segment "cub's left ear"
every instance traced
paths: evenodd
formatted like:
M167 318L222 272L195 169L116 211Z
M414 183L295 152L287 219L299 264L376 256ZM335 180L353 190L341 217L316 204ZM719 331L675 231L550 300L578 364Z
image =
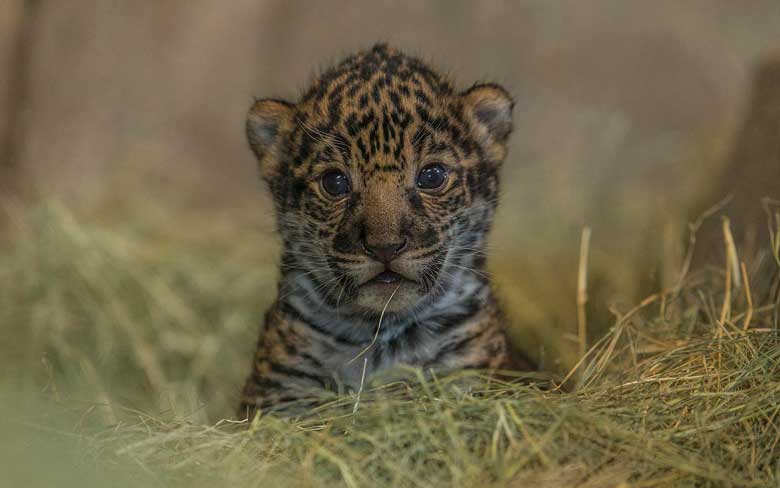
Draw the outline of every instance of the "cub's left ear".
M256 156L259 164L261 177L269 183L277 176L281 156L282 142L292 126L294 105L286 101L273 99L257 99L249 111L246 123L246 132L248 141L252 150Z
M509 93L502 87L496 84L477 84L462 94L464 110L464 114L470 121L476 137L492 159L500 162L506 156L508 139L513 129L512 114L514 103Z

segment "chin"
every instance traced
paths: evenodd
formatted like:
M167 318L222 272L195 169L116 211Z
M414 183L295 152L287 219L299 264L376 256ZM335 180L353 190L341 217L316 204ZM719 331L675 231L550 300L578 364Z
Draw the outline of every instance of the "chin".
M425 295L419 283L404 279L397 283L383 283L369 282L360 286L354 304L361 308L366 309L378 314L386 307L386 312L399 312L413 307L423 299Z

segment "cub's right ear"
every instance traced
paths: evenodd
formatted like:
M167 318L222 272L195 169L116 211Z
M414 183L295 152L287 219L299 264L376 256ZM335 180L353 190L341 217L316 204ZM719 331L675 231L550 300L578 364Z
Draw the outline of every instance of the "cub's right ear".
M269 182L275 177L278 171L282 140L292 127L293 121L294 105L286 101L273 99L258 99L250 109L248 115L246 123L246 131L249 144L258 160L262 178Z

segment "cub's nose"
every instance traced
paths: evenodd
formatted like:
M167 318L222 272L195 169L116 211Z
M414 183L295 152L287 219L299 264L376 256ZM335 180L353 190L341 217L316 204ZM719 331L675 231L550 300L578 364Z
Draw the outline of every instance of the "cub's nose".
M404 251L407 245L407 239L403 239L403 241L399 243L382 243L378 245L371 245L365 241L363 243L363 248L366 254L384 264L387 264Z

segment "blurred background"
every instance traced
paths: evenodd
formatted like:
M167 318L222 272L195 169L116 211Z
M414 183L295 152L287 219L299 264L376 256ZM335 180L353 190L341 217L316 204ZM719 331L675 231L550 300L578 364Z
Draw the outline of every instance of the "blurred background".
M477 80L499 81L516 96L515 129L503 175L503 199L494 235L491 270L511 313L516 343L551 369L566 369L577 357L576 285L581 231L590 226L588 326L591 340L613 323L609 309L625 310L646 294L675 282L682 263L687 222L722 197L718 189L733 139L745 112L755 65L775 55L780 44L780 3L775 0L622 2L617 0L488 2L446 1L233 1L3 0L0 15L0 176L3 252L0 256L2 362L9 377L32 376L49 391L56 391L60 375L91 386L89 401L154 408L173 404L172 391L193 411L205 403L213 417L229 411L248 364L263 310L274 297L277 248L269 200L243 136L244 117L255 95L294 99L319 71L352 52L382 40L428 60L465 88Z

